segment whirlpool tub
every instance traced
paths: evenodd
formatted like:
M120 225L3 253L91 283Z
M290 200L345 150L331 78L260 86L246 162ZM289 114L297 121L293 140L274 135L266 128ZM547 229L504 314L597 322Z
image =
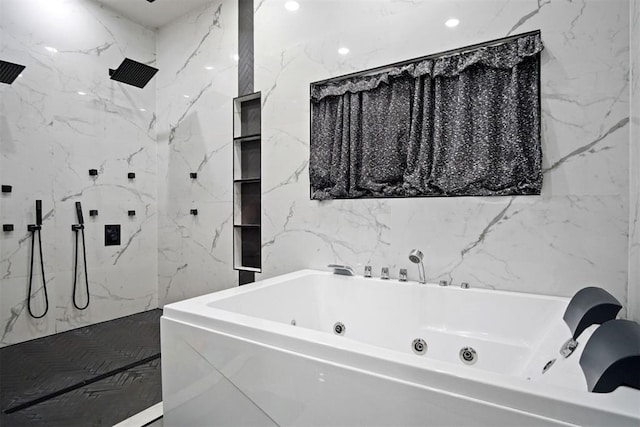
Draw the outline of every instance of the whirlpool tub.
M558 351L571 333L561 317L570 299L541 295L450 287L336 275L320 271L304 270L165 306L161 322L164 426L262 425L302 426L519 425L640 425L640 391L622 386L610 393L590 393L578 362L584 344L597 326L591 326L581 334L576 352L565 360Z

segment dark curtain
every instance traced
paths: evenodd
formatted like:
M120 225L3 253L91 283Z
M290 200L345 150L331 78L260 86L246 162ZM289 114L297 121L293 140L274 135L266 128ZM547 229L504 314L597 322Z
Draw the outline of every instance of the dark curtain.
M540 36L536 34L455 55L426 60L376 74L312 87L312 127L310 161L310 179L313 199L372 197L442 196L540 194L542 183L540 137L539 80L539 64L542 47Z

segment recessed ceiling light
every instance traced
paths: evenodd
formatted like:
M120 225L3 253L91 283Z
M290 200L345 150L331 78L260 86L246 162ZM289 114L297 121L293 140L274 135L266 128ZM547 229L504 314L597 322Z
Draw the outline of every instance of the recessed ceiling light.
M212 66L206 66L204 67L205 69L210 71L214 69L214 67Z
M238 54L234 54L233 56L233 60L235 61L239 61L239 56Z
M350 51L350 49L346 47L341 47L338 49L338 53L342 55L347 55Z
M297 1L289 0L291 1L287 1L284 6L288 11L296 11L298 10L300 6L298 2Z
M186 94L184 94L183 97L186 98L190 98L190 96Z
M460 22L459 20L455 18L448 19L445 23L446 26L452 28L458 26L458 25Z
M147 110L143 108L140 108L139 111L144 112Z
M83 91L77 91L77 93L78 95L83 96L87 95L87 93Z
M45 46L45 49L50 52L55 53L59 52L58 51L56 48L49 46Z

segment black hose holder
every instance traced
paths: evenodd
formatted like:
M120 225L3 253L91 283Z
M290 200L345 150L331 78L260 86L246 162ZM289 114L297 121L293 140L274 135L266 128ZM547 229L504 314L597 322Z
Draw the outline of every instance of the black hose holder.
M608 393L623 385L640 390L640 324L629 320L615 319L603 324L595 330L586 344L579 362L585 376L589 391L596 393Z

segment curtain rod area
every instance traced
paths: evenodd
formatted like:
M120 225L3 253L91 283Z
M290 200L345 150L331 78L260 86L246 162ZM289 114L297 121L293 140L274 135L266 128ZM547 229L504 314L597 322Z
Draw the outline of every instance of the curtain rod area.
M522 37L541 34L541 30L537 30L510 36L463 47L440 52L419 57L394 63L347 74L323 80L310 83L310 85L318 85L338 82L349 78L374 74L393 68L398 67L425 60L446 56L454 55L481 48L502 44Z

